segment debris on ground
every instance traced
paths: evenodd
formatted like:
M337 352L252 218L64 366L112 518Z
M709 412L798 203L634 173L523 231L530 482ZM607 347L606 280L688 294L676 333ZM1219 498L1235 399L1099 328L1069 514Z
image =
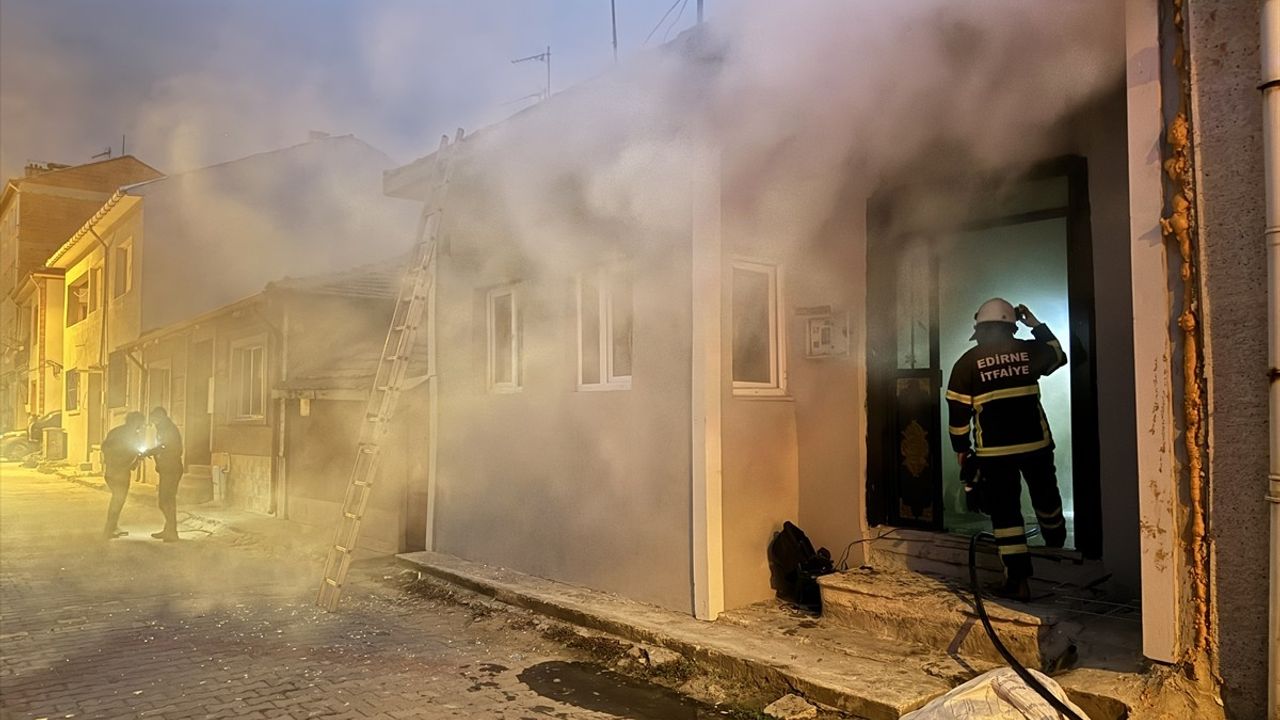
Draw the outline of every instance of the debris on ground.
M766 716L780 720L807 720L818 717L818 709L797 694L788 694L765 707L763 711Z

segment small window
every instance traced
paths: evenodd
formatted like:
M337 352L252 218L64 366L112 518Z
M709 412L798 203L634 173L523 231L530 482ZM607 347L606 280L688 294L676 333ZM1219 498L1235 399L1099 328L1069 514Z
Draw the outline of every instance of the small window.
M785 359L782 353L782 319L780 313L778 266L755 262L735 261L732 265L731 307L732 337L732 372L734 393L742 395L780 395L785 393Z
M582 390L625 389L630 387L632 368L632 341L633 323L631 278L629 272L621 268L603 268L580 274L577 281L578 339L578 387Z
M265 418L266 389L264 365L265 355L265 345L260 341L234 346L232 350L230 380L233 393L232 402L232 416L238 420L253 420Z
M107 406L113 408L127 406L128 392L128 380L129 374L128 361L124 351L115 351L110 354L108 363L107 376Z
M65 410L69 412L74 412L79 410L79 384L80 370L68 370L64 373L65 399Z
M103 296L103 267L100 265L92 268L89 272L88 301L88 311L90 314L97 311L101 307Z
M70 327L84 320L90 312L89 296L90 290L90 275L86 273L68 285L67 292L66 326Z
M521 374L520 341L520 318L517 292L514 285L490 290L487 297L488 386L492 392L514 392L520 390Z
M129 238L118 246L114 251L113 266L114 273L113 284L113 297L120 297L132 290L133 268L133 240Z

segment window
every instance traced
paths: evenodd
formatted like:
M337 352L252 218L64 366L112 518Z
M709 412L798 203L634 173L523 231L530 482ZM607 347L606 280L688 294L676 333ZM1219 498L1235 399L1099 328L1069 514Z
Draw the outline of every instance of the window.
M520 389L521 373L519 312L517 291L513 285L490 290L487 297L487 324L488 386L492 392L515 392Z
M143 404L145 408L163 407L172 412L170 405L171 374L167 360L162 363L146 367L147 386L146 391L146 400Z
M624 268L602 268L583 273L577 279L578 363L578 386L580 390L626 389L630 387L632 368L632 337L633 325L631 276Z
M129 373L128 360L124 351L115 351L110 354L108 363L107 376L107 406L113 408L127 406Z
M119 297L131 291L133 275L133 239L129 238L119 245L114 251L113 266L114 273L113 284L113 297Z
M79 384L80 370L67 370L64 374L64 383L66 396L64 408L68 412L74 412L79 410Z
M731 304L732 340L732 373L734 394L743 395L784 395L786 385L785 358L782 351L784 344L782 340L783 324L780 312L778 267L774 265L744 261L733 261L732 266Z
M70 327L84 320L90 312L89 297L89 273L85 273L68 285L67 292L66 326Z
M253 340L233 345L231 356L230 382L233 394L232 399L232 416L238 420L256 420L265 418L266 392L264 365L265 347L261 340Z
M103 295L103 267L100 265L90 269L89 273L88 298L88 311L90 314L97 311L101 306Z

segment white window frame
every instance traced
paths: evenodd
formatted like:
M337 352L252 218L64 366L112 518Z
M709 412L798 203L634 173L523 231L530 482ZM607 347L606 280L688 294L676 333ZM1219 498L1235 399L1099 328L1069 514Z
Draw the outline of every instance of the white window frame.
M113 257L113 275L112 282L113 288L112 295L113 299L121 297L132 291L133 287L134 267L133 269L134 250L133 237L131 236L116 246ZM124 258L124 288L119 287L120 257L123 252Z
M520 289L517 283L491 288L486 295L486 366L486 377L488 390L493 393L516 393L522 391L522 334L520 324ZM506 295L510 296L511 328L510 367L512 376L510 380L499 380L496 376L497 366L496 362L497 344L496 332L495 299Z
M612 264L585 271L575 276L575 287L577 367L577 390L582 391L605 391L630 390L632 375L620 375L615 373L614 354L614 319L613 306L615 290L613 280L617 274L629 271L624 265ZM595 277L597 292L597 327L599 381L592 383L584 382L584 353L591 350L583 346L583 324L582 285L584 277ZM634 292L633 288L632 323L632 336L634 340ZM634 370L634 344L632 344L632 370Z
M732 333L735 319L733 315L735 307L733 273L738 270L767 275L768 281L770 380L766 382L742 381L732 379L732 392L734 396L751 397L785 397L787 393L786 338L785 312L783 300L784 292L782 267L778 264L763 260L747 258L735 258L730 261L729 286L730 359L729 370L732 378L733 368L732 355L734 351Z
M229 354L228 379L231 391L229 399L228 415L232 421L242 423L260 423L265 421L269 400L267 389L268 382L267 343L265 335L257 335L233 341L230 345ZM252 406L249 413L244 413L240 403L244 378L240 373L239 357L241 352L256 350L260 351L262 367L259 391L262 399L261 413L252 413Z

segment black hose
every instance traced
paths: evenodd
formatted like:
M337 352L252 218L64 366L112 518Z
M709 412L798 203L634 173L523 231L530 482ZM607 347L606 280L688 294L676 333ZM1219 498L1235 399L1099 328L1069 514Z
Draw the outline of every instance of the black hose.
M978 579L976 559L976 550L979 540L983 538L995 539L991 533L981 532L972 536L968 555L971 590L974 596L976 610L986 632L997 651L1005 661L1024 682L1043 698L1057 711L1071 720L1089 720L1082 717L1049 690L1024 666L1020 663L999 639L986 612Z

